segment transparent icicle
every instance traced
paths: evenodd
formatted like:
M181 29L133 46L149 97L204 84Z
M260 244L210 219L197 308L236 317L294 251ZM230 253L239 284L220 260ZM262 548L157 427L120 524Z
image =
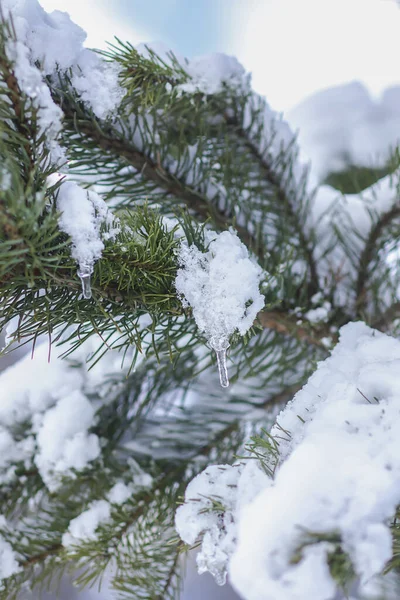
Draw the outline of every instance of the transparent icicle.
M77 274L81 281L82 285L82 292L85 299L89 299L92 297L91 284L91 276L93 271L92 267L84 266L79 269Z
M230 345L228 339L225 337L221 337L213 336L210 340L210 344L211 348L215 351L217 360L220 382L221 386L225 388L229 387L229 381L227 367L227 350Z

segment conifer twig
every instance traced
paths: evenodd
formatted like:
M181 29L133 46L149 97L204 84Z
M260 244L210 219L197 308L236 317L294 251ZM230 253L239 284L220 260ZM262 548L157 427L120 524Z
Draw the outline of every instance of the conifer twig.
M268 160L266 155L261 153L257 146L249 137L245 130L239 124L235 118L225 115L225 119L228 125L231 126L236 135L243 140L246 147L259 164L266 179L276 191L277 201L281 203L285 208L291 220L297 231L302 249L307 259L310 275L310 288L309 292L310 296L316 293L319 288L318 272L314 256L305 232L302 227L290 197L287 193L278 175L274 170Z
M105 128L95 127L90 121L80 121L76 119L72 109L63 103L62 107L67 118L74 119L79 132L89 137L104 151L123 158L144 178L153 182L167 193L184 202L186 206L204 220L211 219L219 229L224 230L234 227L243 243L262 258L257 241L246 228L234 222L215 206L203 195L180 179L176 177L159 162L155 162L152 158L141 152L126 140L116 136L116 131L109 131Z
M382 215L371 229L359 261L358 274L356 285L356 301L355 305L358 314L361 315L365 308L367 300L367 285L369 273L369 266L371 262L376 254L376 245L384 230L387 227L391 224L393 220L400 216L400 204L395 204L391 209Z

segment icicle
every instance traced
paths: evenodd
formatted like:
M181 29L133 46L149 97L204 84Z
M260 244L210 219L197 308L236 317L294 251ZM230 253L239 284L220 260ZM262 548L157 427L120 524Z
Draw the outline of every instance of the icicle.
M213 336L210 340L210 345L216 354L217 361L220 380L221 386L225 388L229 386L229 381L227 367L227 352L226 352L230 345L228 339L225 337L221 337Z
M82 292L85 299L89 299L92 297L91 284L91 275L94 270L87 266L83 266L82 268L78 270L78 275L81 281L82 285Z

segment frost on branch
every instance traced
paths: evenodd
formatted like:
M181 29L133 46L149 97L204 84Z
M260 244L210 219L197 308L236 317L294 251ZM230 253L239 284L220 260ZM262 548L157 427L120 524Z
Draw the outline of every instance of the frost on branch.
M175 283L178 294L182 297L183 306L191 306L197 326L217 353L222 384L225 388L227 384L226 369L224 362L224 354L229 345L229 339L236 331L242 336L250 329L258 313L264 306L264 299L259 290L259 285L262 275L262 269L249 256L247 248L242 244L234 231L231 229L219 234L207 231L205 241L209 243L208 250L204 253L195 246L188 246L182 242L178 260L181 267L178 271Z
M243 503L244 475L239 475L236 482L237 490L216 488L220 504L229 506L236 531L235 541L226 551L231 555L226 559L232 583L245 600L329 600L336 596L336 584L328 568L332 555L339 545L363 587L376 575L381 573L392 555L392 541L390 525L400 501L400 460L398 450L400 431L400 387L398 377L400 365L400 342L368 327L362 323L353 323L342 328L340 342L326 361L322 362L307 384L279 415L271 433L279 444L279 462L273 480L262 474L246 482L248 498ZM201 514L196 516L193 490L188 486L185 509L180 509L177 516L178 532L187 543L209 528ZM214 557L218 555L224 523L215 521L214 525L220 529L219 538L215 532ZM208 569L212 572L220 567L212 558ZM201 490L204 496L213 492Z

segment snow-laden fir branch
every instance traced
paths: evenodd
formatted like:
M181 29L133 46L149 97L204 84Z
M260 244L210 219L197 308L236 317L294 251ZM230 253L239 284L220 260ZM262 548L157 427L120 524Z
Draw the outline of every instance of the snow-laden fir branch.
M394 331L398 290L397 208L397 172L362 193L343 195L326 185L313 189L290 129L251 88L249 76L234 58L217 54L188 61L160 50L117 42L103 56L83 48L84 34L63 12L45 13L36 1L3 0L0 45L0 113L2 133L0 144L0 328L8 324L8 341L33 341L34 354L0 376L0 483L1 593L8 599L16 596L27 581L47 583L69 564L81 569L76 582L91 586L110 569L114 589L127 597L168 598L177 592L180 544L173 529L175 509L187 486L185 503L177 513L178 530L187 544L201 543L198 565L223 581L227 572L240 593L251 600L328 598L355 576L364 581L377 573L397 566L398 528L389 525L399 510L395 363L398 343L360 324L347 325L338 346L268 430L277 406L286 401L337 341L337 329L360 313ZM230 341L231 389L220 390L206 341L223 353ZM93 299L82 298L76 267L84 277L92 276ZM246 448L253 460L239 459L243 437L265 428ZM52 347L38 340L45 333ZM59 351L72 363L57 359Z
M198 559L200 571L209 570L220 579L229 570L231 580L243 597L249 600L311 598L326 600L336 595L336 583L332 573L332 554L335 550L334 538L352 566L351 570L363 586L382 572L392 556L392 535L390 524L400 503L398 479L399 461L396 453L399 426L398 409L398 388L395 377L400 349L398 341L370 329L360 322L342 328L340 340L331 357L322 363L306 385L277 417L277 422L270 432L272 445L259 446L258 460L209 468L188 486L185 506L178 509L177 524L181 537L190 545L202 538L202 552ZM213 508L213 498L222 506L219 510ZM266 468L277 460L273 469Z

